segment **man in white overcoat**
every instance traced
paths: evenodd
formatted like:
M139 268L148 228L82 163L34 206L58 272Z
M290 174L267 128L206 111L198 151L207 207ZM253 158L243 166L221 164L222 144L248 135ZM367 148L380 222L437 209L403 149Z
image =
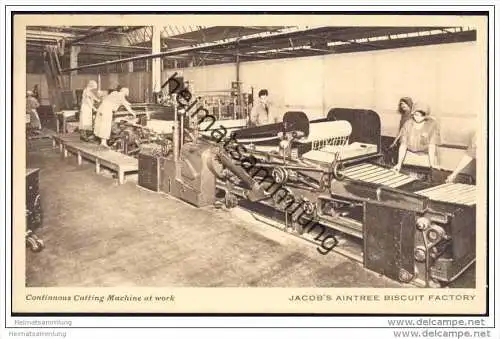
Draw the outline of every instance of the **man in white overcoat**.
M87 141L92 133L93 129L93 111L96 110L94 106L94 102L100 101L94 93L94 91L98 89L97 83L92 79L87 85L82 94L80 112L79 127L81 138Z
M104 97L102 102L99 106L95 121L94 134L101 139L101 145L107 147L107 141L110 137L113 117L113 113L118 110L119 106L124 106L127 111L135 117L136 115L131 108L130 103L125 99L129 94L129 88L121 88L120 92L115 91Z

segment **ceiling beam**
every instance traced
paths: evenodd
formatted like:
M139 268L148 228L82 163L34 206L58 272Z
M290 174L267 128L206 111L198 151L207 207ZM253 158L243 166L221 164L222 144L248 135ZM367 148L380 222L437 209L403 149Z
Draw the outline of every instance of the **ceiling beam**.
M248 55L240 53L236 53L220 52L204 51L200 51L199 54L204 54L217 55L229 57L233 57L233 58L239 55L240 57L249 58L255 58L253 57L262 58L267 58L264 56L252 55Z
M302 29L263 34L257 34L247 35L240 38L230 37L225 40L210 41L192 46L185 46L163 50L155 54L146 53L151 50L148 46L141 47L135 46L128 49L124 46L81 42L76 45L95 47L95 50L89 49L89 53L98 52L98 46L108 50L100 52L110 56L124 55L128 53L131 57L115 60L106 61L88 65L83 65L76 68L62 70L68 71L114 64L131 61L145 60L154 58L183 59L182 54L188 54L188 57L206 55L213 57L220 56L220 61L225 62L225 57L233 58L237 53L247 61L251 59L260 59L302 56L334 53L348 51L362 51L402 47L408 46L403 38L367 41L350 41L357 39L366 39L383 36L410 33L426 30L441 30L446 31L450 27L365 27L321 27L309 29ZM475 31L464 31L462 37L456 37L461 32L455 33L448 31L448 33L410 37L418 44L426 44L425 39L430 43L438 43L453 42L457 39L461 41L469 39L475 39ZM290 39L293 39L294 46L311 46L311 48L300 50L279 50L290 46ZM194 41L183 37L167 37L162 39L173 42L178 41ZM220 36L221 32L214 31L206 35L207 40ZM327 42L343 41L347 44L326 47ZM260 49L264 50L269 49L268 53L258 54L246 54L250 52L254 52ZM239 53L235 52L238 44ZM212 57L207 60L214 61ZM45 41L37 40L42 43ZM140 55L136 54L146 52Z
M168 40L166 41L170 40L179 41L192 42L196 42L199 40L186 38L170 37L162 37L162 40Z
M128 50L145 51L151 51L151 47L134 46L124 45L126 46L110 44L102 43L84 42L80 42L73 45L83 46L96 47L101 47L111 49L117 48L118 49Z
M48 31L47 31L26 30L26 39L34 38L55 39L55 40L60 39L64 39L75 38L76 35L73 33L67 33Z
M77 43L88 39L93 37L101 35L106 33L115 31L121 28L121 26L118 26L114 27L110 27L105 29L101 31L96 31L88 34L82 37L69 41L67 45L72 45Z
M157 58L172 55L185 54L185 53L224 48L229 46L233 46L237 43L241 45L242 43L249 44L282 37L287 38L302 35L300 34L327 31L329 27L318 27L320 28L303 29L284 32L271 33L264 36L248 36L246 37L226 39L225 41L220 41L203 44L200 44L196 46L185 47L173 49L167 51L128 58L115 60L102 63L81 66L63 70L63 72L66 72L83 69L91 67L97 67L105 65L140 60Z
M109 48L97 47L82 45L80 48L79 55L90 54L98 54L112 56L116 57L120 56L131 56L143 54L144 50L140 50L123 48ZM41 44L34 45L36 44L32 44L27 46L28 50L40 53L44 53L46 44Z

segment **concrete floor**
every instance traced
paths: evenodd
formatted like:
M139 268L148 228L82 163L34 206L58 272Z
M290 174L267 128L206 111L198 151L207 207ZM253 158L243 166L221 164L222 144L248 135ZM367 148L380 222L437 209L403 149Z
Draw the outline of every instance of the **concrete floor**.
M27 162L28 167L40 168L40 185L45 225L36 232L45 242L46 247L40 254L27 251L26 274L27 286L36 287L71 286L208 286L313 287L398 287L402 285L365 269L358 263L332 252L326 256L319 254L314 246L270 227L237 217L234 212L209 208L198 209L166 195L141 189L132 179L120 187L108 174L95 175L93 163L77 166L75 156L63 160L58 152L52 149L50 139L31 141Z

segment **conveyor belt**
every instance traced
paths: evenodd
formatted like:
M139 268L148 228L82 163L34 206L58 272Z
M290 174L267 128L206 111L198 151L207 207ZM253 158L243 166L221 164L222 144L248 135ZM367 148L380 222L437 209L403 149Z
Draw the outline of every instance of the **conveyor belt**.
M429 188L421 191L419 191L414 193L425 196L432 200L437 201L452 203L471 206L476 204L476 185L471 185L456 183L449 183Z
M346 177L351 179L358 180L366 182L379 184L390 187L394 188L402 186L416 180L416 178L381 167L371 164L362 164L360 165L352 166L342 171L341 174L345 175Z
M340 159L351 159L356 157L365 156L377 153L377 145L355 142L346 146L332 145L327 145L319 149L313 149L309 151L302 155L303 158L309 160L314 161L325 164L330 164L335 158L338 155Z

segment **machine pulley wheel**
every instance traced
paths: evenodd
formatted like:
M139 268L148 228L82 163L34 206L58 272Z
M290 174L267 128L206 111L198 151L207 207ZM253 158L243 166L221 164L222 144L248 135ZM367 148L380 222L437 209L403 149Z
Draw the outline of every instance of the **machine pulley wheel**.
M398 277L401 282L408 283L413 279L414 275L409 272L406 270L401 268L399 272Z
M344 170L344 165L340 162L338 162L333 165L333 174L334 178L340 181L344 179L345 177L345 176L342 172L343 168Z
M302 203L302 207L303 209L306 214L310 215L314 214L315 210L315 204L314 204L310 201L309 200L304 198Z
M274 181L278 184L283 184L287 181L288 177L288 172L286 169L279 167L273 169L272 174Z
M283 187L273 193L272 196L273 199L276 204L282 206L286 209L289 205L293 204L295 200L293 194L290 189L287 188L287 187Z
M224 167L219 157L218 151L214 150L213 149L211 156L208 158L207 165L211 172L215 175L220 179L224 179L226 178L226 174L224 170Z

